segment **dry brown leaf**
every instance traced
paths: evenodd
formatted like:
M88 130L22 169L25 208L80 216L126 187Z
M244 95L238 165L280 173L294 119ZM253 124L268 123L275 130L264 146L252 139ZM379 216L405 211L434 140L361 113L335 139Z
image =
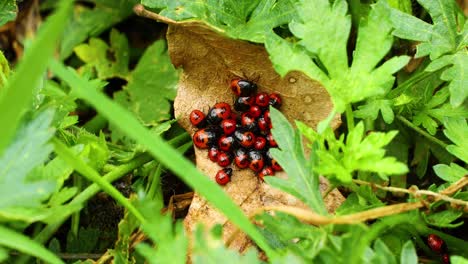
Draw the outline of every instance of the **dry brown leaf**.
M167 35L170 56L175 67L183 69L179 82L178 93L174 103L175 114L182 126L193 135L196 129L191 126L187 115L194 109L199 109L205 112L216 103L223 101L233 104L234 96L229 88L229 81L235 77L246 77L258 80L259 91L276 92L282 95L283 101L282 112L290 121L300 120L313 127L317 126L318 122L326 118L332 110L332 103L326 90L317 82L310 79L300 72L291 72L283 79L275 72L263 46L246 42L226 38L212 31L202 24L198 23L179 23L159 17L158 19L170 24ZM223 187L226 192L243 210L247 215L251 215L259 209L265 206L287 205L307 208L304 204L292 196L275 189L260 181L251 170L240 170L233 165L233 175L230 183ZM224 236L225 242L237 229L218 211L196 193L184 223L189 233L195 228L196 223L201 222L210 227L216 224L222 224L224 228ZM222 168L209 160L207 156L207 150L195 149L196 166L213 180L216 172ZM328 210L332 212L344 201L344 197L337 190L333 190L326 196L325 201ZM241 234L235 237L230 246L242 253L253 244L245 235ZM337 128L341 123L338 116L332 121L332 127ZM322 180L320 188L322 193L328 188L328 184ZM276 177L287 177L284 172L278 173Z

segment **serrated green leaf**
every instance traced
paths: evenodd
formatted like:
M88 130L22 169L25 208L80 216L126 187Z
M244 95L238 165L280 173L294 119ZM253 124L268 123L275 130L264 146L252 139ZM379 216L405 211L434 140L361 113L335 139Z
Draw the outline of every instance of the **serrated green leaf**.
M356 49L353 54L353 64L348 68L347 45L350 30L351 20L347 12L347 5L345 1L334 1L332 5L326 0L321 0L312 5L307 1L303 1L297 6L298 18L289 24L291 32L301 40L297 43L309 51L309 61L303 50L279 40L273 34L267 36L266 46L272 59L274 67L283 75L289 71L299 69L312 78L320 81L330 94L337 112L344 112L346 105L363 100L370 97L382 95L391 88L394 81L393 74L402 68L410 59L406 56L394 57L385 62L380 67L375 68L389 51L393 41L388 13L381 2L373 5L368 16L360 23ZM387 119L391 120L391 111L385 107L384 112ZM281 55L285 55L294 60L284 60ZM275 54L278 50L285 54Z
M379 112L380 112L386 124L391 124L393 121L395 116L392 108L393 104L392 100L382 99L370 99L366 101L366 104L359 106L357 110L354 111L355 116L359 118L364 119L376 120L378 116Z
M444 121L444 127L445 125L444 134L456 145L450 145L446 147L447 151L448 151L462 160L466 163L468 163L468 152L466 151L468 148L468 127L467 122L465 118L446 118Z
M23 127L19 130L16 138L0 158L0 208L4 209L17 206L34 208L40 206L42 200L48 197L55 189L55 182L50 179L45 179L38 178L36 174L30 174L33 169L45 162L53 148L48 143L53 134L53 130L49 128L53 114L54 113L49 111L42 113L35 119Z
M162 9L160 13L162 15L179 21L188 19L197 20L201 20L208 24L220 33L231 37L260 43L265 41L265 34L278 26L286 24L295 16L296 12L294 5L298 0L264 0L244 1L222 0L224 1L210 0L197 0L199 1L187 0L168 1L166 0L143 0L142 4L149 7Z
M1 2L0 3L0 27L7 22L15 20L17 15L18 9L16 4L16 0L5 0Z
M417 264L418 262L418 258L413 243L410 241L412 240L408 240L403 246L400 256L400 263L403 264Z
M442 179L448 182L455 182L457 181L466 175L468 175L468 170L454 163L450 163L450 166L443 164L439 164L434 166L433 168L437 176Z
M151 45L144 53L132 74L125 89L128 92L131 108L137 115L145 125L156 125L163 121L168 120L171 116L170 110L171 106L170 100L173 100L176 94L176 86L178 79L178 73L174 68L167 53L166 45L164 41L160 40Z
M335 1L331 6L328 0L318 0L312 5L307 1L301 1L297 7L298 17L293 20L290 24L290 29L293 34L301 39L299 43L312 53L317 54L323 64L328 72L330 77L337 80L348 68L347 55L346 47L351 25L351 20L349 15L347 15L347 2L342 0Z
M128 17L133 13L133 6L139 2L136 0L120 0L108 1L92 0L95 4L93 9L77 5L71 21L67 26L66 30L67 34L65 34L62 40L60 48L60 58L64 59L71 55L74 47L84 41L89 37L96 37L109 28Z
M449 0L418 0L423 7L428 11L433 21L432 25L394 9L391 10L391 17L393 24L396 29L393 34L401 38L422 41L417 47L416 57L420 57L429 55L432 62L425 71L434 71L448 65L441 76L442 80L449 81L449 87L451 95L450 101L453 107L460 106L464 101L468 95L466 88L468 84L467 76L468 66L468 56L466 52L466 26L461 33L457 24L456 15L458 7L455 1Z
M408 171L406 164L399 161L393 157L385 157L385 151L384 147L396 136L397 131L391 131L386 133L380 132L373 132L363 138L364 134L364 126L361 121L348 134L344 144L343 137L337 140L331 131L328 131L326 136L327 148L322 141L322 147L317 151L320 160L316 169L321 174L334 177L341 182L348 183L352 180L352 173L356 171L367 171L377 173L382 179L386 180L388 175L400 175Z
M278 162L289 176L288 180L271 177L266 177L265 181L274 187L281 188L287 192L295 190L291 193L304 202L315 212L319 214L325 214L326 212L321 194L319 188L319 177L311 169L312 163L306 160L303 147L301 136L299 132L294 132L293 128L282 114L274 108L270 108L270 113L273 126L271 132L280 149L271 149L270 151L273 156ZM283 188L286 186L291 186L288 188Z
M81 60L85 62L87 66L91 66L95 68L99 79L107 79L115 77L119 77L123 79L126 79L128 72L129 52L128 41L125 35L118 32L117 30L113 29L110 34L110 46L108 46L106 42L98 38L91 38L88 44L81 44L75 47L74 51Z
M281 38L273 33L267 35L265 42L265 46L268 51L270 59L274 65L275 69L283 78L288 72L296 70L297 71L302 71L312 78L322 83L326 83L329 79L327 75L310 59L304 47L300 45L291 43ZM288 58L288 60L284 60L284 58Z

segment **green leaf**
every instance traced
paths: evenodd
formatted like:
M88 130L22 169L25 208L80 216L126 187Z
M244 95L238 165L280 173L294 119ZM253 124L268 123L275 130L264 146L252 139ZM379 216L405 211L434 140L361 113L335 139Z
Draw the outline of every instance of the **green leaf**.
M375 253L374 256L370 262L371 263L392 264L397 264L394 254L393 254L382 240L378 239L377 239L374 244L374 249Z
M361 21L358 31L358 37L351 67L348 67L347 47L351 24L351 20L347 12L347 1L339 0L330 4L328 0L320 0L311 5L309 1L303 1L297 6L298 18L289 24L291 32L300 39L296 45L289 44L272 33L267 35L266 46L275 68L282 76L292 70L301 70L313 79L320 81L330 94L337 112L344 112L346 105L372 97L384 94L390 90L394 81L393 74L402 68L409 60L408 56L393 57L383 63L380 62L390 50L393 40L389 15L382 2L373 5L367 17ZM392 111L385 106L382 111L388 121L392 119ZM366 110L365 116L376 116L379 112L375 107ZM284 56L292 59L284 60Z
M385 123L389 124L393 123L395 115L392 108L393 104L392 100L373 98L366 100L366 104L359 106L358 109L353 112L357 118L365 119L376 120L380 111Z
M6 23L10 21L11 21L15 20L17 15L18 9L15 0L5 0L1 2L0 3L0 27Z
M88 44L81 44L75 47L74 50L78 57L89 66L95 67L99 79L106 79L115 77L119 77L123 79L127 77L128 72L129 54L128 41L125 35L118 32L117 30L113 29L110 34L110 47L102 40L98 38L91 38Z
M83 42L89 37L94 37L98 36L107 29L125 19L133 13L133 6L139 2L135 0L115 0L111 1L107 0L92 0L95 4L93 9L78 5L76 6L72 17L72 21L67 25L66 32L62 40L60 48L60 58L65 59L71 54L75 46Z
M299 43L312 53L317 54L320 60L323 64L328 72L331 79L338 79L340 75L347 71L348 67L346 46L351 26L351 20L349 15L347 15L347 1L339 0L330 5L328 0L318 0L312 5L307 1L301 1L297 7L298 17L290 23L290 29L293 34L301 39Z
M262 223L263 232L272 246L279 252L283 253L289 251L300 257L305 262L310 263L320 252L328 246L328 235L325 231L313 226L301 222L293 216L276 211L274 216L267 213L257 216L256 219Z
M0 210L4 210L10 208L20 206L22 207L37 208L41 206L41 202L46 198L54 191L56 186L54 181L50 179L42 179L37 177L37 174L32 173L33 169L45 162L52 150L51 146L48 142L53 134L53 130L49 128L53 114L52 112L44 112L35 119L20 129L16 138L10 146L6 150L0 160Z
M403 264L417 264L418 262L418 258L413 243L410 241L412 240L408 240L403 246L400 257L400 263Z
M450 256L450 263L453 264L468 264L468 259L465 258L461 256L452 256L454 255Z
M72 0L61 1L58 9L53 15L49 16L47 20L43 25L35 41L25 52L16 69L16 73L9 79L7 86L0 90L0 124L9 124L3 126L0 132L0 155L4 154L4 149L10 142L13 137L17 127L24 112L29 106L33 96L34 90L45 71L48 61L52 55L55 48L55 43L59 38L65 26L65 22L71 10L73 1Z
M197 20L201 20L208 24L221 33L233 38L242 39L254 42L264 42L266 33L277 27L288 23L297 14L294 5L298 0L263 0L243 1L225 0L221 1L211 0L201 0L197 1L187 0L170 1L164 0L143 0L142 4L149 7L161 9L160 14L178 21L188 19Z
M0 225L0 245L13 249L26 254L31 255L38 258L43 260L48 263L55 264L65 264L62 260L49 251L42 245L34 241L25 235L19 233Z
M328 77L310 58L304 47L295 43L291 43L271 32L267 36L265 42L265 46L269 54L270 59L272 62L277 73L284 77L289 71L301 71L305 73L310 77L322 83L329 81ZM288 57L288 60L283 59Z
M270 152L288 175L289 179L282 179L274 177L266 177L265 181L273 186L291 194L295 196L304 202L315 212L319 214L326 214L326 211L319 187L319 176L313 172L311 168L312 164L311 161L306 160L303 147L301 136L299 132L295 132L287 120L279 111L274 108L270 108L270 113L273 126L271 132L280 149L271 149Z
M252 248L240 254L236 251L227 249L221 237L221 234L215 234L216 225L209 233L200 225L198 225L193 234L195 239L193 244L192 261L194 264L215 263L235 264L239 263L256 264L263 263L258 259L256 250ZM179 263L185 263L184 261Z
M129 79L128 84L125 89L128 93L131 108L145 125L156 125L171 118L171 105L170 101L174 99L176 94L176 87L178 79L178 72L174 69L167 52L165 41L159 40L147 48Z
M461 226L465 222L461 221L456 223L451 223L461 217L464 213L460 211L456 211L452 209L448 209L448 210L441 211L436 213L432 213L428 215L424 214L422 214L425 221L430 225L431 225L444 228L455 228Z
M468 163L468 152L466 151L468 148L468 127L466 119L462 118L446 118L444 121L444 134L456 145L450 145L446 147L447 151L448 151L462 160L466 163Z
M146 235L150 238L154 245L152 245L145 243L139 243L136 247L137 252L143 256L144 256L148 263L186 263L186 256L188 248L188 239L185 234L183 226L180 221L174 224L170 214L163 215L160 213L161 209L158 202L147 199L142 200L138 201L137 207L149 221L141 226L141 228ZM177 255L173 253L177 251Z
M423 7L428 11L433 21L432 25L395 9L391 9L391 19L395 30L393 34L401 38L414 40L422 42L417 47L416 57L420 57L430 55L431 63L425 71L433 71L449 65L441 76L442 80L449 81L449 88L451 95L450 101L453 107L460 106L464 101L468 95L466 88L468 82L466 73L468 70L468 56L466 52L466 43L467 29L462 26L458 26L456 18L458 10L456 2L449 0L418 0Z
M452 183L457 181L466 175L468 175L468 170L454 163L450 163L450 166L443 164L438 164L433 167L434 170L437 176L442 179L448 182Z
M380 132L374 132L364 137L364 127L363 122L359 122L348 134L345 143L343 136L338 139L336 139L332 131L328 129L321 140L321 147L316 151L319 158L318 165L316 169L318 173L329 176L332 176L341 182L348 183L352 180L352 174L356 171L365 171L377 173L382 179L386 180L388 175L400 175L408 171L406 164L398 161L393 157L385 157L385 151L384 147L396 136L397 131L391 131L386 133ZM318 140L305 133L303 134L312 141ZM323 144L326 140L328 147Z

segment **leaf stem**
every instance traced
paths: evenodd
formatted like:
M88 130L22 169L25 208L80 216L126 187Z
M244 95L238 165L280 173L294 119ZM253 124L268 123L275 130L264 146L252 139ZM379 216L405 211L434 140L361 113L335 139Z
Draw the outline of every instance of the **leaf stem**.
M349 131L354 129L354 119L353 112L351 104L348 104L346 107L346 120L348 128L348 132Z
M401 122L407 126L420 134L425 137L430 141L440 146L445 149L448 145L449 144L447 144L435 137L431 135L425 131L411 123L411 122L404 117L400 115L397 115L396 118L401 121Z

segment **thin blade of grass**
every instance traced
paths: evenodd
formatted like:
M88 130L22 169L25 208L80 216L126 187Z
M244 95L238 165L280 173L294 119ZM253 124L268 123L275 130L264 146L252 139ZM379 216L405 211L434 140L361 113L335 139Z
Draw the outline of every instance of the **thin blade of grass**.
M91 104L101 114L122 131L142 145L146 146L148 150L153 156L216 207L231 221L252 238L260 248L264 250L270 260L275 259L278 255L267 243L265 239L239 208L226 194L219 186L201 173L195 166L161 138L153 135L133 117L131 113L102 94L95 90L87 88L92 86L88 84L88 81L82 78L59 62L53 61L50 67L56 75L70 85L76 95Z
M26 236L22 234L7 228L0 225L0 245L13 249L18 250L18 251L38 258L43 260L47 263L56 264L63 264L64 262L40 244Z
M32 99L34 89L47 67L49 61L56 47L57 42L63 31L72 8L73 0L63 0L58 9L42 26L37 38L30 48L26 49L24 56L20 61L15 73L9 80L5 89L0 89L0 124L4 124L0 132L0 156L12 139L22 115L27 108Z

